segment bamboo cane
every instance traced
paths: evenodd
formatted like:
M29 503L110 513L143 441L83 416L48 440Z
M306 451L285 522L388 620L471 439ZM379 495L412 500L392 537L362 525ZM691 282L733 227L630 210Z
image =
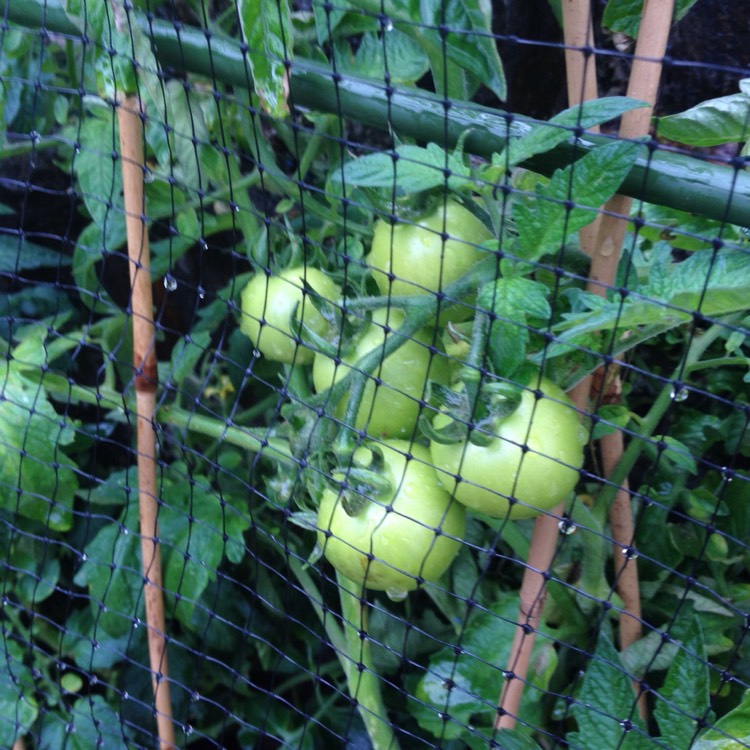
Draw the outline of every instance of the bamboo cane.
M516 723L537 631L543 610L546 593L546 574L552 565L559 534L559 520L566 509L562 503L547 514L540 516L535 523L527 562L519 594L519 615L507 667L505 671L506 678L498 700L498 712L495 723L496 729L512 729ZM563 0L562 4L568 96L570 106L598 97L595 57L587 53L593 46L593 32L589 0ZM590 255L594 255L599 223L598 219L579 232L581 248ZM582 413L587 406L590 379L586 378L569 393L574 404Z
M501 692L496 723L498 729L515 727L536 632L543 610L546 579L555 551L558 532L557 519L565 509L560 505L551 514L540 517L536 524L520 593L520 615L506 675L510 675ZM651 106L626 113L622 120L620 134L624 139L647 135L659 85L662 65L673 14L673 0L658 2L645 2L627 95L647 102ZM642 629L639 581L635 558L622 552L633 547L634 531L628 483L626 479L619 488L610 510L610 521L613 538L616 588L623 601L619 642L622 649L641 637ZM631 197L616 195L607 203L598 225L593 249L588 290L603 296L614 282L632 202ZM584 46L589 38L588 3L564 0L563 8L566 45ZM582 53L574 50L567 56L569 96L591 96L593 85L587 84L585 61L581 66ZM623 435L617 432L600 439L603 475L608 479L620 460L623 450ZM584 410L588 402L590 380L586 379L569 394L577 408ZM590 234L581 236L582 243L592 241ZM645 703L639 699L639 711L645 714Z
M160 750L174 748L175 744L167 660L167 648L158 524L156 438L153 421L156 411L157 365L154 347L155 341L148 233L144 213L144 166L142 110L138 96L128 96L117 104L130 276L133 331L134 386L136 396L137 454L142 564L149 653L156 718Z
M637 138L648 134L661 76L663 58L665 53L674 10L674 0L645 0L627 95L646 102L650 106L624 113L619 134L624 138ZM623 554L623 550L630 549L634 542L634 529L628 480L621 484L610 509L610 522L612 530L617 592L623 601L623 611L620 621L619 643L622 650L642 636L641 608L638 572L634 557ZM597 251L593 257L590 275L589 291L604 296L614 283L633 198L617 194L606 204L597 239ZM620 460L623 449L623 437L621 431L604 436L600 441L604 478L609 478Z

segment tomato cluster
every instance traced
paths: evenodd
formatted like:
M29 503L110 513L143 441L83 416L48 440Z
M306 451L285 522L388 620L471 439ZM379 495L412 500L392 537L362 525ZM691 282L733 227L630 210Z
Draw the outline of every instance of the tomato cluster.
M566 500L578 481L587 436L576 411L560 388L537 374L521 387L511 413L486 411L480 425L465 422L444 403L429 404L432 387L447 390L461 367L439 350L440 332L448 320L461 320L459 309L472 310L470 293L455 306L449 298L435 308L430 325L385 351L388 341L397 336L409 313L389 303L360 318L354 337L343 335L342 319L329 311L341 309L342 290L324 271L296 266L277 275L257 274L242 292L242 328L263 356L284 364L311 365L311 380L317 394L325 394L345 378L355 376L362 360L373 352L382 352L375 367L364 372L365 382L357 408L347 409L349 389L324 402L324 410L343 432L367 434L365 462L349 453L349 468L331 468L341 456L329 456L329 464L316 473L332 475L332 479L318 496L318 544L324 555L342 576L400 599L422 581L434 581L449 567L460 547L467 509L494 517L513 519L533 517ZM372 278L384 298L438 295L472 269L487 254L480 244L493 238L489 230L465 206L450 200L419 221L398 223L376 222L370 254L366 258ZM428 440L422 439L419 418L434 413ZM462 395L463 385L454 382L452 393ZM445 440L436 439L439 433L453 435ZM317 303L328 299L328 308Z

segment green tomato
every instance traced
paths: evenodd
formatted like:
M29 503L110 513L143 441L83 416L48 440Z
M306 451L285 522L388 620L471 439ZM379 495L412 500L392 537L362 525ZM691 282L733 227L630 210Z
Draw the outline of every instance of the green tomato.
M341 298L341 290L326 274L317 269L300 266L284 270L278 275L267 276L264 272L256 273L241 292L241 329L250 339L263 356L275 362L308 364L313 361L314 351L299 344L290 327L290 319L297 305L297 320L302 320L316 333L323 335L327 327L326 321L303 292L303 279L323 298L334 301Z
M367 380L354 427L374 437L411 437L420 412L420 400L424 398L425 385L428 379L443 383L448 383L448 360L440 354L431 356L429 348L433 339L428 332L420 332L384 359ZM372 351L383 347L387 336L384 325L396 330L404 321L404 314L401 310L384 308L373 311L372 322L359 338L354 351L337 365L334 360L321 353L316 354L312 371L314 387L318 393L327 389L347 375L362 357ZM343 418L348 397L344 397L335 407L335 415ZM381 381L376 387L376 377Z
M373 497L354 496L365 501L357 514L350 515L345 507L342 494L326 488L317 515L318 542L326 558L337 571L354 582L376 590L386 591L391 598L398 600L417 587L421 579L432 583L444 573L457 555L465 529L465 508L457 502L440 486L427 448L401 440L390 440L371 448L382 455L383 473L394 489ZM413 456L407 462L406 455Z
M486 445L476 445L469 441L446 444L431 442L430 451L440 482L462 503L472 510L494 517L517 519L533 517L552 508L564 500L577 484L583 460L583 449L588 437L577 412L561 389L546 379L541 379L540 390L543 395L538 401L533 392L537 385L534 379L523 392L520 405L515 412L497 425L494 438ZM439 414L432 423L438 430L450 421L449 415Z
M461 277L486 255L477 245L492 238L490 231L468 210L456 202L449 200L431 213L412 224L402 223L392 225L382 220L376 222L371 251L366 259L370 267L381 294L394 296L428 294L434 294ZM444 243L441 235L444 231L450 236ZM389 278L389 274L393 274L393 282Z

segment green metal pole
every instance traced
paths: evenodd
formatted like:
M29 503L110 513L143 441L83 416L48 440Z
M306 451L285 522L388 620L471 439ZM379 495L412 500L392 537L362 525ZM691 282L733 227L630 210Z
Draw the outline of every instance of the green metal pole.
M470 131L465 143L465 151L488 158L502 149L509 138L521 135L542 124L530 118L461 101L451 101L449 108L440 96L411 87L399 86L389 91L382 81L334 75L330 68L297 57L291 68L291 99L296 106L337 114L382 129L392 128L397 134L452 147L464 131ZM648 158L639 159L622 185L621 192L634 198L743 226L750 226L750 172L671 151L654 150ZM141 13L131 15L151 39L157 56L162 64L209 77L228 85L249 88L252 82L239 42L194 27L180 26L156 19L150 21ZM5 13L7 20L32 28L76 36L81 36L58 2L39 0L6 0ZM606 137L587 134L576 142L570 141L528 162L526 166L547 176L604 141Z

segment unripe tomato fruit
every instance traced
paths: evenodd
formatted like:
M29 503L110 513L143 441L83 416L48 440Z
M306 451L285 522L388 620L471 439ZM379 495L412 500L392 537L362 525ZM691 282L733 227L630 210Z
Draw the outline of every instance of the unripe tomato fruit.
M288 364L293 362L307 364L313 361L314 350L298 345L288 323L297 304L297 320L303 320L315 333L322 334L326 331L326 321L303 292L303 279L319 294L328 300L337 301L341 296L341 289L326 274L315 268L300 266L284 270L277 275L268 276L263 272L259 272L250 280L241 293L241 329L252 341L261 354L270 360Z
M373 449L382 452L383 471L393 487L391 492L366 499L358 515L348 515L341 494L328 488L324 492L317 515L318 542L326 559L344 576L371 589L385 591L394 599L400 599L417 587L420 578L430 582L442 575L457 555L465 529L465 508L440 486L427 448L407 441L389 440Z
M446 384L449 378L448 359L441 355L431 356L429 347L433 340L428 332L419 332L383 360L367 380L354 427L374 437L411 437L420 411L420 401L424 396L425 385L428 378ZM396 330L403 322L405 316L401 310L384 308L373 311L371 324L358 339L355 349L336 366L334 360L322 353L318 353L314 360L312 373L314 386L317 392L325 390L347 375L362 357L373 350L382 350L387 337L398 335L391 332L387 334L384 325ZM346 396L334 407L336 416L343 417L347 400ZM375 378L379 378L381 382L376 388Z
M537 384L536 379L523 391L519 408L497 426L494 439L487 445L475 445L470 440L449 444L431 442L430 451L441 484L469 509L494 517L516 519L529 518L551 509L566 498L578 482L580 469L583 463L583 449L588 437L576 410L560 388L543 377L539 387L542 397L537 400L534 394ZM432 423L436 429L444 427L451 418L440 413Z
M475 246L493 237L485 225L466 208L452 200L448 200L445 205L441 205L430 214L412 223L399 223L392 225L380 219L376 222L371 251L366 258L381 294L394 296L407 295L434 294L461 277L487 254ZM448 237L443 243L442 232L447 232ZM393 282L389 278L388 273L394 275Z

